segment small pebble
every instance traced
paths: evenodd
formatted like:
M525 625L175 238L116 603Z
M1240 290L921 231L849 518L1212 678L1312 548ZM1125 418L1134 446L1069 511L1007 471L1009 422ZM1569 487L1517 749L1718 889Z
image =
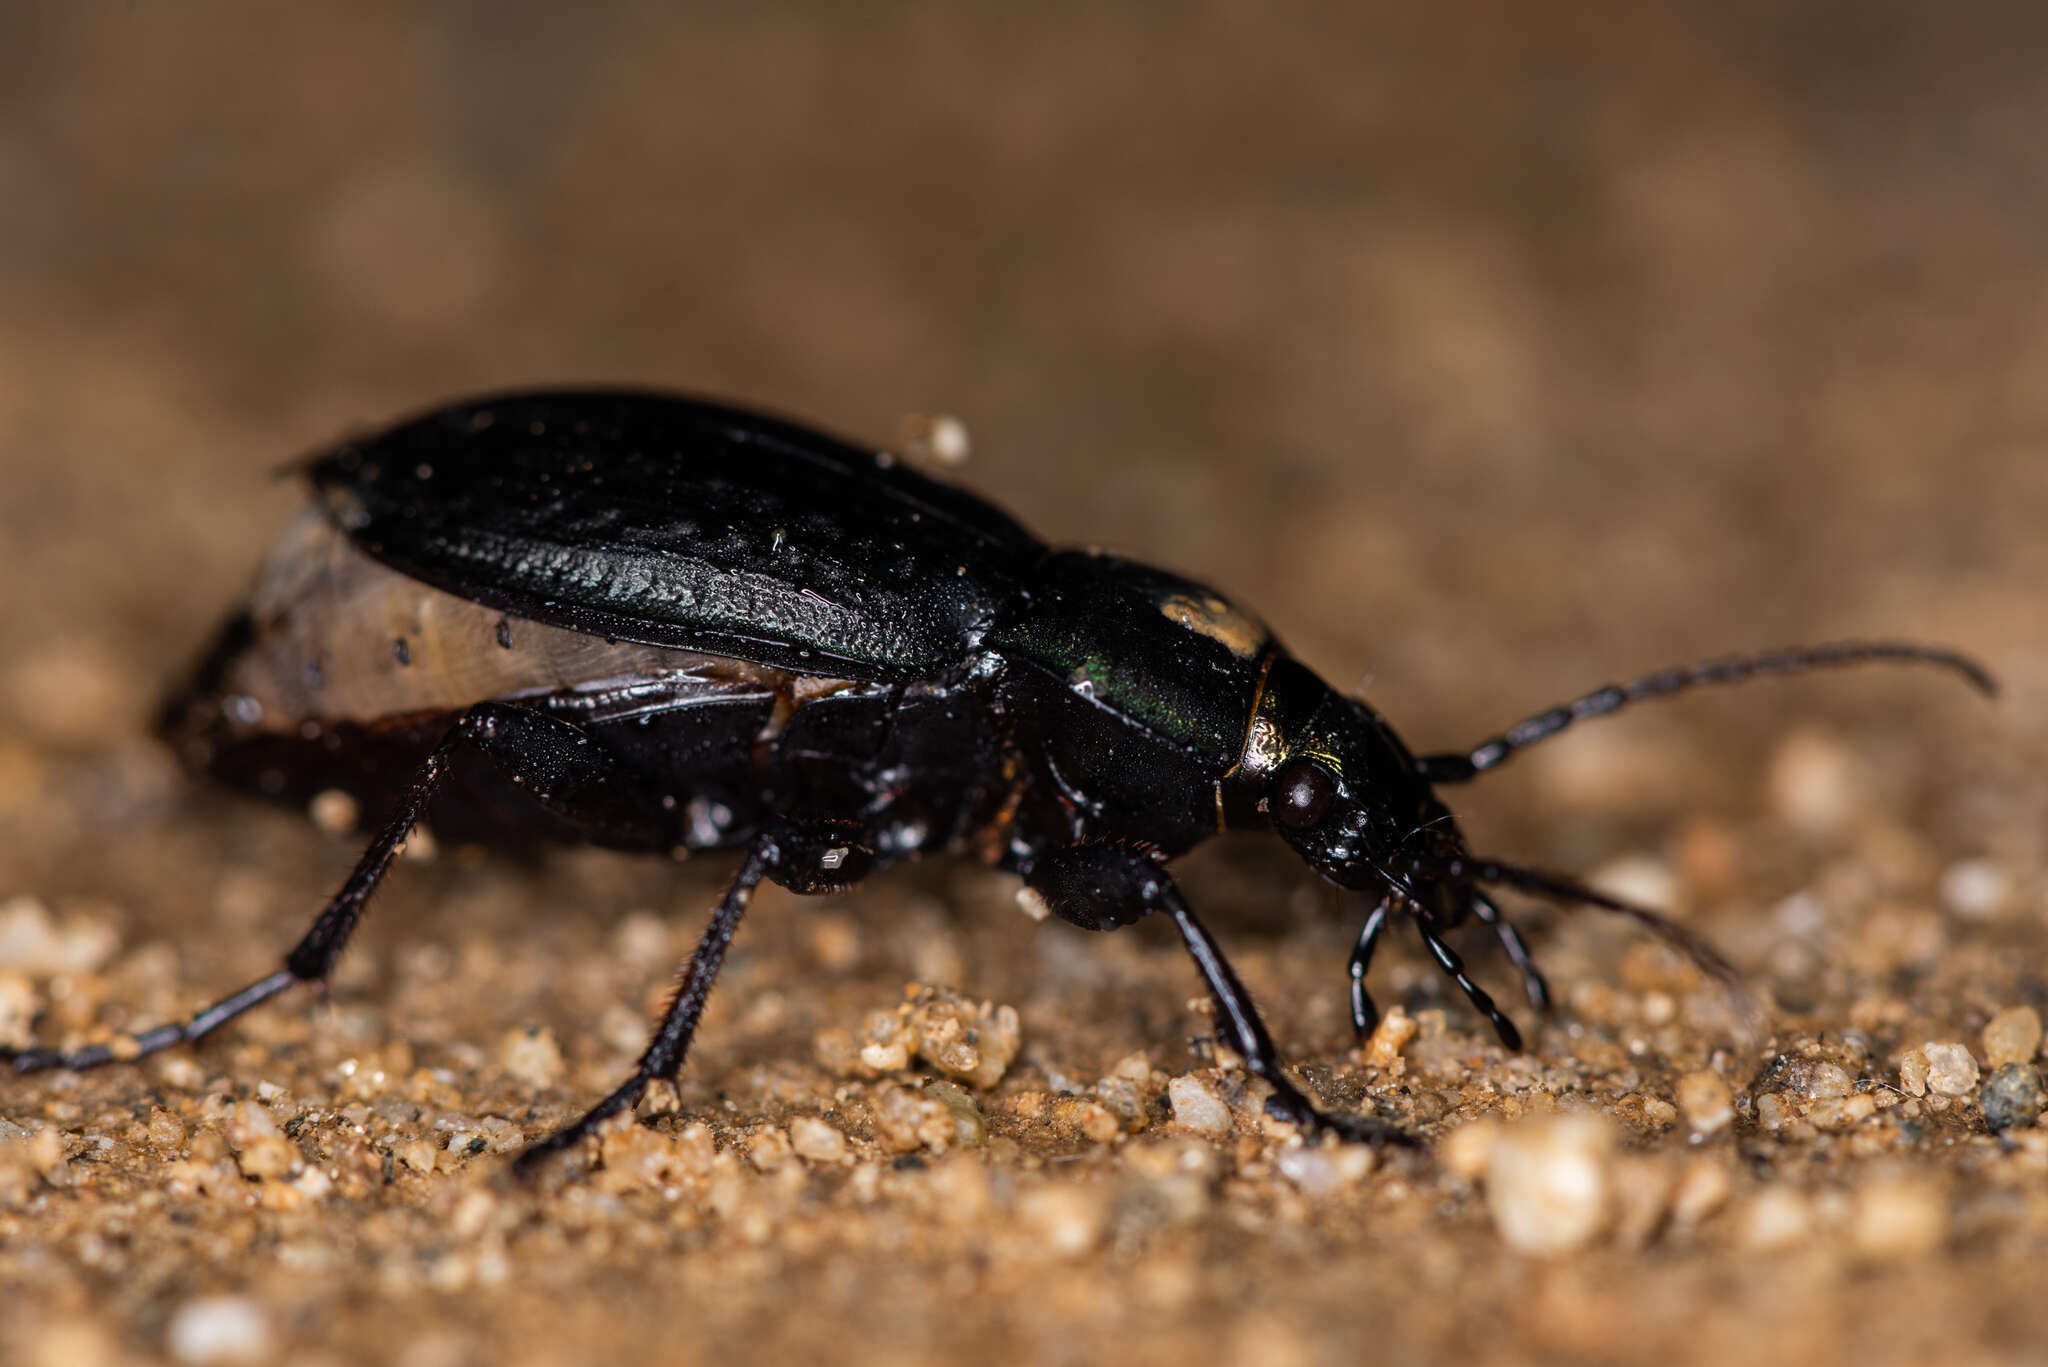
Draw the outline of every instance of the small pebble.
M1688 1165L1678 1182L1672 1196L1671 1219L1680 1228L1694 1228L1726 1205L1733 1188L1732 1176L1727 1164L1702 1155Z
M1854 1080L1847 1070L1833 1063L1817 1062L1804 1071L1799 1090L1810 1099L1847 1097L1854 1091Z
M331 836L347 835L356 829L360 815L359 805L354 797L341 789L328 789L315 794L308 804L307 813L312 824L324 834Z
M1021 1034L1019 1019L1014 1007L983 1002L978 1005L947 989L924 989L913 1001L908 1024L915 1041L915 1053L939 1071L985 1091L1000 1080L1018 1051Z
M563 1067L563 1055L551 1031L543 1026L510 1030L500 1039L496 1061L507 1075L531 1088L542 1089L552 1086L560 1077Z
M1901 1055L1898 1062L1901 1088L1913 1097L1924 1097L1928 1091L1929 1061L1925 1053L1918 1049L1911 1049Z
M1756 1115L1758 1123L1767 1130L1778 1130L1798 1119L1798 1110L1785 1093L1771 1092L1756 1097Z
M1772 1186L1760 1191L1748 1203L1741 1226L1741 1240L1751 1251L1768 1252L1790 1247L1808 1238L1813 1226L1813 1213L1810 1203L1797 1192L1781 1186Z
M1680 908L1683 890L1671 866L1664 859L1645 853L1636 853L1617 858L1595 870L1587 879L1588 884L1605 893L1643 905L1669 910Z
M1167 1092L1176 1122L1201 1134L1216 1136L1227 1134L1231 1128L1232 1119L1229 1107L1210 1082L1196 1075L1183 1075L1169 1080Z
M1092 1186L1070 1183L1039 1187L1024 1194L1017 1203L1017 1210L1024 1226L1038 1236L1049 1250L1061 1256L1072 1257L1088 1251L1102 1238L1109 1214L1109 1200L1104 1192Z
M792 1157L793 1148L789 1135L779 1127L769 1126L754 1132L743 1141L743 1148L750 1163L761 1172L776 1172Z
M612 1190L663 1186L692 1171L682 1147L648 1126L630 1125L600 1134L598 1145L603 1171L609 1180L607 1184Z
M1484 1177L1493 1148L1503 1128L1497 1120L1482 1119L1459 1126L1442 1140L1437 1151L1438 1161L1446 1172L1468 1181L1477 1182Z
M903 1014L898 1011L878 1011L869 1013L862 1030L857 1058L860 1066L871 1076L908 1069L912 1052L912 1040L906 1029Z
M1795 732L1784 740L1771 760L1767 780L1768 799L1780 818L1811 836L1828 836L1841 830L1858 809L1858 793L1863 789L1855 756L1842 742L1824 733L1812 729Z
M905 454L920 462L956 468L965 463L971 456L971 436L965 423L954 415L918 413L905 416L898 424L898 435Z
M799 1116L792 1119L789 1126L789 1138L791 1147L798 1157L815 1164L841 1164L849 1157L844 1133L816 1116Z
M1870 1094L1865 1093L1844 1097L1827 1097L1816 1100L1809 1107L1805 1118L1819 1128L1834 1130L1846 1129L1868 1118L1877 1110L1877 1100Z
M118 1349L104 1326L80 1319L62 1321L46 1326L30 1341L26 1358L26 1367L111 1367L120 1360Z
M1871 1182L1858 1191L1849 1231L1856 1252L1867 1259L1888 1260L1928 1252L1938 1248L1947 1234L1948 1216L1945 1198L1931 1185L1918 1179L1894 1179Z
M244 1176L257 1179L282 1177L301 1163L301 1154L285 1137L269 1109L257 1101L247 1100L236 1103L230 1110L224 1125L225 1137Z
M273 1336L264 1311L256 1301L240 1296L209 1296L186 1301L171 1316L167 1333L167 1346L173 1359L187 1364L243 1364L263 1361L273 1354Z
M1733 1121L1733 1093L1727 1082L1711 1070L1699 1070L1686 1075L1678 1081L1675 1100L1690 1130L1697 1135L1712 1135L1724 1129Z
M184 1123L174 1114L161 1108L155 1108L150 1113L146 1128L148 1141L161 1157L172 1157L178 1155L186 1143L188 1132Z
M40 1008L39 998L30 976L19 971L0 969L0 1044L26 1048L32 1041L32 1029L36 1015Z
M2032 1007L2020 1006L2000 1011L1985 1025L1981 1040L1986 1065L1995 1069L2007 1064L2031 1063L2040 1048L2043 1030L2040 1018Z
M1399 1061L1402 1048L1416 1036L1419 1026L1398 1003L1388 1009L1378 1022L1363 1049L1363 1062L1368 1066L1389 1070Z
M1927 1087L1936 1094L1951 1096L1968 1096L1976 1089L1979 1077L1978 1065L1966 1047L1959 1043L1926 1042L1921 1050L1928 1062Z
M13 897L0 906L0 968L13 969L32 977L90 973L101 966L118 949L119 937L112 924L101 918L84 916L70 917L61 929L44 904L32 897Z
M885 1083L875 1088L871 1099L875 1120L875 1138L888 1152L909 1153L925 1147L941 1153L953 1144L958 1128L951 1112L941 1101L895 1083Z
M1486 1184L1488 1205L1503 1241L1523 1252L1551 1255L1583 1246L1594 1237L1606 1216L1610 1192L1609 1161L1614 1129L1602 1116L1579 1114L1526 1120L1502 1130L1488 1154Z
M1945 907L1954 915L1965 920L1982 921L1996 917L2012 900L2012 879L2004 868L1989 859L1968 859L1956 862L1943 871L1939 883L1939 895Z
M1987 1124L1994 1132L2034 1124L2048 1100L2044 1094L2042 1073L2032 1065L2024 1063L2007 1063L1997 1067L1979 1094L1979 1103Z
M1281 1173L1307 1194L1320 1195L1354 1184L1370 1173L1376 1160L1374 1150L1362 1144L1347 1144L1339 1146L1295 1147L1283 1149L1274 1162Z
M912 983L906 992L906 1000L894 1010L870 1012L850 1056L839 1031L822 1031L813 1044L818 1055L834 1071L872 1077L907 1069L914 1058L925 1061L934 1069L984 1091L997 1083L1014 1059L1021 1042L1020 1020L1013 1006L974 1002L950 989Z

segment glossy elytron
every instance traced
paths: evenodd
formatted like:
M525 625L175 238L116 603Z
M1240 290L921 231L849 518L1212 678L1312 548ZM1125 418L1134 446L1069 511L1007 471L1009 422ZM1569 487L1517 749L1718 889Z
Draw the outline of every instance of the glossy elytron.
M677 1070L750 893L763 876L803 893L843 887L901 859L947 850L1020 876L1029 902L1086 928L1113 929L1157 911L1172 917L1216 1003L1219 1032L1271 1088L1270 1110L1303 1126L1379 1141L1401 1137L1374 1120L1319 1111L1286 1074L1250 996L1167 872L1167 861L1224 828L1272 828L1325 879L1368 895L1348 980L1358 1030L1377 1019L1363 980L1379 932L1399 912L1512 1050L1520 1033L1467 974L1443 936L1472 915L1491 925L1539 1010L1547 992L1522 940L1483 890L1496 884L1631 914L1725 974L1712 949L1654 915L1556 877L1472 856L1435 787L1468 779L1575 720L1701 683L1878 659L1932 661L1990 689L1982 669L1953 653L1897 643L1844 644L1726 661L1596 691L1466 751L1417 758L1370 707L1331 688L1287 651L1258 617L1207 586L1109 555L1049 548L995 507L881 454L758 414L658 394L588 391L499 396L433 411L314 459L306 470L317 505L287 534L196 676L165 710L165 731L196 769L291 804L340 787L380 820L368 851L279 970L189 1019L113 1043L9 1053L14 1068L87 1067L197 1038L291 985L325 979L400 845L423 818L451 839L564 838L641 851L739 849L743 859L634 1075L586 1115L529 1150L523 1162L565 1147Z

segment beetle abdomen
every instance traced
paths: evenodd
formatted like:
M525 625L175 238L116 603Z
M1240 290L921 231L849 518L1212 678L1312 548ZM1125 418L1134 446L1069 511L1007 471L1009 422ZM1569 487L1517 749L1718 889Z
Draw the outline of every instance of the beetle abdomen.
M234 618L191 684L166 710L163 727L189 763L234 787L295 806L330 788L357 798L363 822L378 817L426 754L469 706L486 701L514 702L554 715L586 731L657 793L675 790L664 816L628 826L612 821L581 829L537 808L477 755L462 755L436 808L434 825L455 839L518 844L540 836L652 849L722 844L729 829L740 829L755 744L778 731L797 708L849 687L843 680L804 676L722 656L619 642L516 618L420 583L367 557L317 512L289 529L265 564L245 610Z
M423 584L371 560L317 513L308 513L287 532L265 565L249 601L247 642L223 662L210 690L216 695L228 733L298 732L308 723L373 723L390 718L456 712L476 702L562 692L620 691L650 679L698 678L708 687L773 688L778 672L716 655L623 643L512 617Z

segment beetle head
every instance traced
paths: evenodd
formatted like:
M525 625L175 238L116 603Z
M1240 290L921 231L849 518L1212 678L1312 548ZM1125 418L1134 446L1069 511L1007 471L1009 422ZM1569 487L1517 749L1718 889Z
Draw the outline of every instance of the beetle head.
M1366 703L1338 694L1297 663L1283 658L1274 665L1257 703L1240 772L1263 787L1257 802L1273 829L1329 882L1383 899L1366 923L1350 965L1354 1020L1363 1032L1373 1017L1361 979L1389 905L1409 912L1438 963L1480 1011L1489 1017L1506 1047L1519 1049L1520 1033L1469 975L1440 935L1475 914L1492 924L1507 953L1521 968L1530 1000L1540 1010L1548 994L1518 935L1488 898L1485 886L1505 886L1555 902L1585 904L1624 916L1653 932L1730 988L1751 1022L1756 1018L1734 970L1702 937L1650 910L1560 876L1472 854L1449 810L1436 795L1427 772L1389 726Z
M1466 847L1454 819L1418 771L1414 757L1386 723L1367 704L1324 687L1301 721L1279 740L1261 804L1275 831L1311 866L1338 886L1375 892L1394 891L1447 926L1463 919L1468 899L1455 891Z

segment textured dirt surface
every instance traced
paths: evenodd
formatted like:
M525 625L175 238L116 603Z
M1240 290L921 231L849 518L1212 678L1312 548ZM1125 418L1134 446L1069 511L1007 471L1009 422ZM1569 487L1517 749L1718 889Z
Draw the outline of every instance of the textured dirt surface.
M1425 1155L1319 1150L1260 1120L1169 933L1031 925L1001 878L936 862L821 902L765 891L748 919L671 1112L652 1113L525 1189L501 1157L621 1077L726 871L570 851L529 866L446 847L400 866L324 1003L291 997L199 1048L89 1074L0 1079L0 1358L34 1364L1022 1359L1030 1362L2029 1361L2047 1339L2048 1131L2034 1123L2048 958L2048 384L2046 26L2019 8L1472 5L1319 11L978 7L518 7L8 6L0 17L0 1033L79 1041L166 1019L268 969L355 856L353 841L189 781L148 736L151 707L238 593L300 495L269 472L346 430L459 392L547 380L645 381L744 399L887 442L906 413L959 413L976 438L964 477L1058 540L1112 545L1228 585L1342 687L1359 682L1420 748L1451 746L1611 677L1726 651L1863 634L1937 638L1981 653L2007 684L1994 705L1927 671L1871 671L1676 702L1560 739L1458 798L1483 850L1600 877L1677 911L1742 966L1766 1016L1747 1038L1721 991L1622 924L1517 904L1562 1004L1508 1056L1406 937L1383 951L1374 984L1403 1020L1358 1051L1345 1021L1343 959L1361 915L1265 841L1222 842L1181 869L1311 1087L1427 1136ZM961 1055L963 1002L976 1039L1017 1037L1008 1066ZM1513 979L1472 939L1484 981L1512 1002Z

